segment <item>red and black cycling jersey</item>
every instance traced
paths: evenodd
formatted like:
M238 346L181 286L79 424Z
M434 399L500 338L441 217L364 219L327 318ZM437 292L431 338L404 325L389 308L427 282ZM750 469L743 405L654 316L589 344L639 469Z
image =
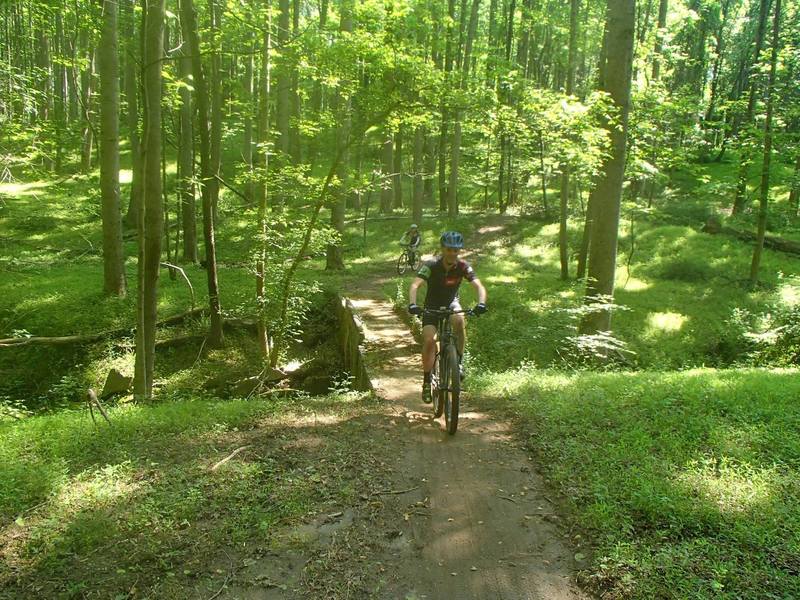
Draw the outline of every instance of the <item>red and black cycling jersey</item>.
M442 256L439 259L425 262L416 275L427 282L427 291L424 306L432 309L448 306L458 297L459 286L464 278L471 282L477 277L473 269L465 260L458 260L452 269L446 270Z

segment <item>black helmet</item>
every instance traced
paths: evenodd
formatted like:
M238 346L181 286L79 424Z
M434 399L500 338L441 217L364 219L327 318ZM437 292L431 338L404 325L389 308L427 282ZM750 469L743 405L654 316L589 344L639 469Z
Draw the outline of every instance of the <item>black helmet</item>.
M459 232L453 231L448 231L441 234L440 241L441 245L445 247L452 248L460 249L464 247L464 243L463 236Z

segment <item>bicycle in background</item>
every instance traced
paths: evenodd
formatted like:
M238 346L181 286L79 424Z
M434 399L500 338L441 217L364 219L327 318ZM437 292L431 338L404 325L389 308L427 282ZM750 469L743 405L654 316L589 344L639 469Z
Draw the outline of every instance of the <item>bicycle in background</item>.
M402 276L405 272L410 269L415 272L419 269L421 263L421 256L418 250L412 249L410 245L404 244L399 244L403 249L397 261L397 273Z

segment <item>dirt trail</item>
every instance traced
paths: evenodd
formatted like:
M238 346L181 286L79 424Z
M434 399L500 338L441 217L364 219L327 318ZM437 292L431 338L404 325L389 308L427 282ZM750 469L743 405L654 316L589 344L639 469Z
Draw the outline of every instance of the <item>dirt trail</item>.
M443 418L433 421L431 408L420 401L421 376L419 348L407 327L380 293L383 281L377 280L359 288L359 295L351 299L364 322L374 384L396 418L389 418L397 445L392 494L386 496L387 507L397 516L397 523L388 523L391 535L375 532L393 540L385 545L385 556L377 557L388 568L379 597L413 599L580 599L588 597L575 584L575 553L558 529L554 505L545 495L543 482L528 454L522 450L509 425L476 409L467 394L463 399L458 432L453 436L446 435Z

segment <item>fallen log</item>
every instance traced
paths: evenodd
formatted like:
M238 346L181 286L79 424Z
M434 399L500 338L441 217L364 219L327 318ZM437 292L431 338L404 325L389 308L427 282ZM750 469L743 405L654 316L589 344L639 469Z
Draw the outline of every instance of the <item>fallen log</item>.
M63 345L92 343L104 339L111 339L124 336L135 330L135 326L121 328L97 333L66 336L45 337L41 336L24 337L0 339L0 348L33 345ZM202 316L207 313L206 307L192 310L169 317L158 322L156 326L168 326L178 324L189 318Z
M800 243L771 235L765 235L764 242L764 246L773 250L800 256ZM756 241L757 235L753 232L737 230L731 227L718 226L714 227L707 226L703 228L703 232L714 234L719 233L732 236L743 241L752 242Z

